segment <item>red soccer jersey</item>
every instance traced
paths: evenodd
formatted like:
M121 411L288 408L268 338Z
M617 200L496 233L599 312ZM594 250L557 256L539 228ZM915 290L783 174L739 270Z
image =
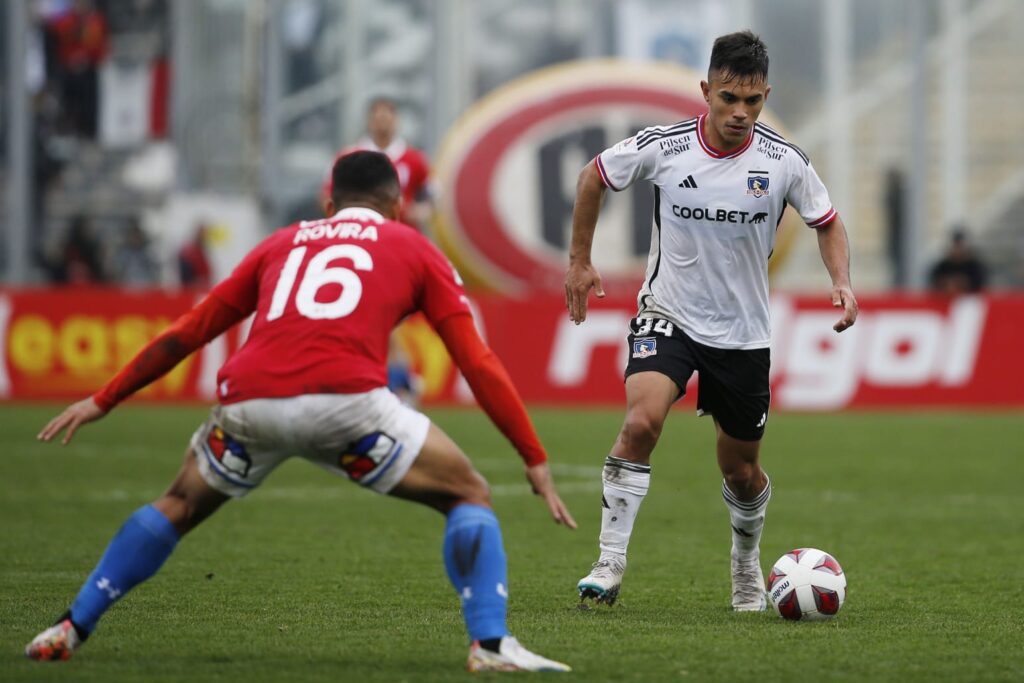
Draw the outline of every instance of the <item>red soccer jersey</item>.
M398 176L402 195L403 221L409 220L409 209L426 190L429 177L429 165L424 152L409 145L401 138L396 139L385 149L378 148L371 140L367 138L352 146L341 150L334 161L349 153L357 151L375 151L383 153L388 156L395 168ZM322 201L330 196L332 181L330 171L322 188Z
M327 219L303 222L278 230L253 249L228 278L216 286L210 294L243 313L257 313L247 342L227 362L218 374L219 398L222 403L320 393L358 393L387 385L388 338L395 325L412 312L422 311L434 326L447 317L470 311L459 277L444 255L422 235L409 226L387 220L371 209L348 208Z

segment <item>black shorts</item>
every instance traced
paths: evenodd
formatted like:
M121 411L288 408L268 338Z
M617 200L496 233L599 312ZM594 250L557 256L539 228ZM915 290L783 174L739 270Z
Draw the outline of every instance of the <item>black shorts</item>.
M633 318L628 338L629 358L624 377L640 372L656 371L672 379L679 388L679 399L685 394L685 387L694 371L699 372L697 407L698 414L712 414L726 434L740 440L756 441L762 438L766 424L770 401L769 375L770 365L770 352L768 348L744 350L715 348L696 342L670 322L662 319Z

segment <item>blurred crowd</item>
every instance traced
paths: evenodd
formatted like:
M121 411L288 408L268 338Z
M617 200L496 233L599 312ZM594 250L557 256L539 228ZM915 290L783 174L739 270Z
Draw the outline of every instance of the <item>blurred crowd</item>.
M140 288L159 286L169 282L177 282L180 286L207 289L212 285L212 271L208 253L208 227L200 222L190 238L176 253L173 264L163 264L157 256L149 234L143 229L139 219L132 217L119 222L114 220L101 225L101 221L82 215L72 217L63 238L51 252L45 255L45 268L49 281L55 284L78 285L93 285L116 284L123 287ZM173 272L166 272L168 265Z
M34 161L32 211L39 229L31 235L37 269L53 283L118 283L134 287L164 283L141 217L141 208L123 204L116 213L96 208L72 187L76 182L85 188L100 181L95 169L112 150L133 149L167 135L168 68L167 0L36 0L32 4L32 27L27 58L28 84L32 94Z
M85 191L93 195L104 180L85 161L141 146L167 137L169 69L169 0L34 0L29 72L35 115L33 211L40 229L32 235L36 266L47 280L54 283L99 283L131 286L208 285L212 275L207 255L209 230L200 223L184 244L168 245L162 241L158 224L144 220L146 206L121 203L114 212L70 199L68 177L76 175ZM427 157L401 137L398 101L378 97L368 104L365 136L343 149L377 149L388 154L400 171L407 210L404 219L422 229L428 227L432 205ZM934 256L925 274L930 290L948 295L983 291L991 280L988 268L972 244L967 226L955 226L944 252ZM317 2L295 2L286 16L284 38L292 57L287 66L293 86L311 85L315 76L308 52L316 41L322 19ZM890 169L882 202L885 207L892 288L904 289L915 279L906 271L905 216L905 180L899 172Z

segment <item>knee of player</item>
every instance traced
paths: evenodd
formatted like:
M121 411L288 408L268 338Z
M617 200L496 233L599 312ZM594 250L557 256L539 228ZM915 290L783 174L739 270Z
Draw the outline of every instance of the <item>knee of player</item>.
M188 533L197 523L198 515L197 506L185 495L174 487L154 502L153 506L166 517L180 534Z
M723 477L730 488L734 491L740 493L744 493L755 484L756 466L751 463L739 461L722 467Z
M482 505L489 507L491 506L490 488L483 476L467 463L467 466L452 478L450 493L456 505L466 503Z
M213 512L219 504L219 501L205 500L199 495L176 481L167 492L152 504L163 514L164 514L180 534L188 533Z
M628 414L624 423L620 437L627 449L632 454L636 449L644 450L652 448L660 437L663 425L663 419L649 414L641 410L633 410Z
M465 498L472 502L490 507L491 505L491 494L490 487L485 478L473 469L471 475L465 485Z

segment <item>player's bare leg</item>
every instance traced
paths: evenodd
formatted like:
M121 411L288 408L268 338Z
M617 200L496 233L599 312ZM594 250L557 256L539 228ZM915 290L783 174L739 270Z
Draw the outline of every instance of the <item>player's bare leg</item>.
M225 502L231 498L213 488L205 481L200 473L193 450L189 448L185 454L183 463L175 479L164 494L153 502L153 506L163 513L175 528L180 537L192 530L216 511Z
M202 479L190 448L178 476L165 493L151 504L138 509L124 524L109 545L99 563L82 587L72 606L54 625L37 635L26 647L26 656L39 661L68 659L94 629L102 614L132 588L154 575L171 553L180 538L212 514L229 497L212 488Z
M525 649L506 629L506 612L508 595L507 566L500 528L492 510L488 485L455 443L436 425L431 424L426 440L415 462L397 486L390 491L391 495L425 504L447 516L444 556L449 578L460 597L467 629L472 642L467 663L469 671L571 671L567 665L537 655Z
M589 574L577 583L581 601L589 598L612 605L617 600L626 566L626 553L636 516L649 487L651 469L650 458L659 437L669 409L679 395L679 388L672 379L658 372L640 372L629 376L626 380L627 409L624 423L603 468L602 521L599 540L600 554Z
M716 420L718 461L723 477L723 497L729 511L732 530L731 566L732 582L732 604L735 611L763 611L767 605L763 575L759 561L759 544L763 528L766 508L771 496L770 481L759 465L759 453L760 441L747 441L736 439L725 433Z

